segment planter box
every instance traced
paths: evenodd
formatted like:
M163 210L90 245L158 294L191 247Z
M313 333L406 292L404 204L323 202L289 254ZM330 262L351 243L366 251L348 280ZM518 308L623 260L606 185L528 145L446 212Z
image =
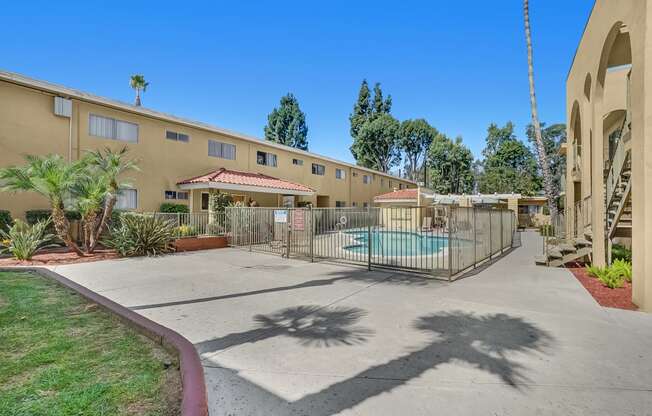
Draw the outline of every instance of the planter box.
M196 237L180 238L175 240L174 245L177 252L201 250L223 248L228 246L227 238L222 236L218 237Z

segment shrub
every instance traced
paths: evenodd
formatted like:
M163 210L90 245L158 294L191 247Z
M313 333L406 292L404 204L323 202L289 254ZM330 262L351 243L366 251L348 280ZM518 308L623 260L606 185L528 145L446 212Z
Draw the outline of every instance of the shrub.
M6 210L0 210L0 230L9 230L13 222L12 219L10 212Z
M615 243L612 247L612 259L615 260L623 260L631 263L632 257L632 251L624 246L616 244Z
M188 206L184 204L172 203L162 203L160 206L159 211L165 213L189 213L189 208Z
M29 210L25 212L26 222L29 224L34 224L39 221L44 220L50 219L52 212L51 210L41 209L43 210ZM66 210L65 215L68 221L76 221L81 219L79 212L71 210Z
M625 279L626 281L631 282L632 280L632 266L631 262L620 259L616 259L612 264L611 268L610 268L612 272Z
M605 273L597 277L601 283L608 287L612 289L622 287L624 282L624 278L617 273L610 269L606 269Z
M197 235L197 232L196 227L188 225L181 225L177 227L176 228L176 235L180 237L184 237L193 236Z
M540 234L543 236L554 236L554 228L552 225L548 224L543 224L545 225L540 226Z
M586 267L586 270L589 276L596 278L605 273L605 269L600 267L591 265Z
M31 259L38 249L48 244L55 236L46 232L51 220L41 220L32 225L26 223L16 218L13 226L8 231L0 230L0 236L2 241L0 241L0 251L8 251L16 258L20 260L27 260Z
M156 255L169 252L173 250L172 242L175 238L176 232L174 225L170 222L150 215L136 214L122 214L118 224L110 229L110 237L103 242L108 247L113 248L122 256L127 256Z

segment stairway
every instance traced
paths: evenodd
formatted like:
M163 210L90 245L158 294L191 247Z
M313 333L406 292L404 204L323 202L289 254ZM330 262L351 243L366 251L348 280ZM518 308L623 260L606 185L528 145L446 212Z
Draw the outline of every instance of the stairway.
M616 237L631 237L632 227L631 183L631 159L628 152L617 186L614 191L614 195L608 203L607 208L607 222L606 227L607 231L607 235L609 239Z
M547 255L544 255L535 257L535 264L553 267L560 267L567 263L584 259L591 254L592 246L592 242L582 238L576 238L570 240L557 242L557 244L552 244L547 247Z

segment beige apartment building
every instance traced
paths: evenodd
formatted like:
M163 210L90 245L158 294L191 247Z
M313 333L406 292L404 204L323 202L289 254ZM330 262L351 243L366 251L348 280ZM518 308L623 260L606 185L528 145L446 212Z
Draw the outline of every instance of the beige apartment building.
M567 159L566 200L566 233L572 237L589 239L592 244L592 262L603 266L610 261L611 244L617 243L631 246L633 253L633 301L643 310L652 311L652 138L652 51L652 29L652 4L645 0L596 0L567 77L567 110L568 142L565 148Z
M77 160L88 150L107 148L117 149L127 146L131 157L139 161L140 171L129 174L131 188L124 191L118 201L118 208L142 211L157 211L163 202L187 204L193 212L207 210L209 189L229 193L239 202L263 206L294 206L310 202L316 207L357 206L363 207L372 203L375 196L397 188L402 189L417 186L413 182L308 152L269 142L201 123L108 99L8 72L0 72L0 167L24 164L24 155L60 154L70 160ZM0 193L0 209L9 209L14 217L23 217L25 210L47 208L47 201L31 193Z

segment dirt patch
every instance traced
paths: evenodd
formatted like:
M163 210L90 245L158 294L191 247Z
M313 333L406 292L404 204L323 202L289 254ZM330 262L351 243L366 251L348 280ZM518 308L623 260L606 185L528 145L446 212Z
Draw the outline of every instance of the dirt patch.
M632 303L632 284L625 281L622 288L611 289L605 286L596 278L591 277L587 272L584 265L577 263L566 264L566 266L576 278L601 306L630 310L638 310L638 307Z
M91 262L119 258L118 254L112 250L98 250L89 255L79 256L75 253L67 249L53 249L51 250L44 250L38 253L30 260L19 260L12 258L0 258L0 267L5 266L33 266L52 265L67 264Z

